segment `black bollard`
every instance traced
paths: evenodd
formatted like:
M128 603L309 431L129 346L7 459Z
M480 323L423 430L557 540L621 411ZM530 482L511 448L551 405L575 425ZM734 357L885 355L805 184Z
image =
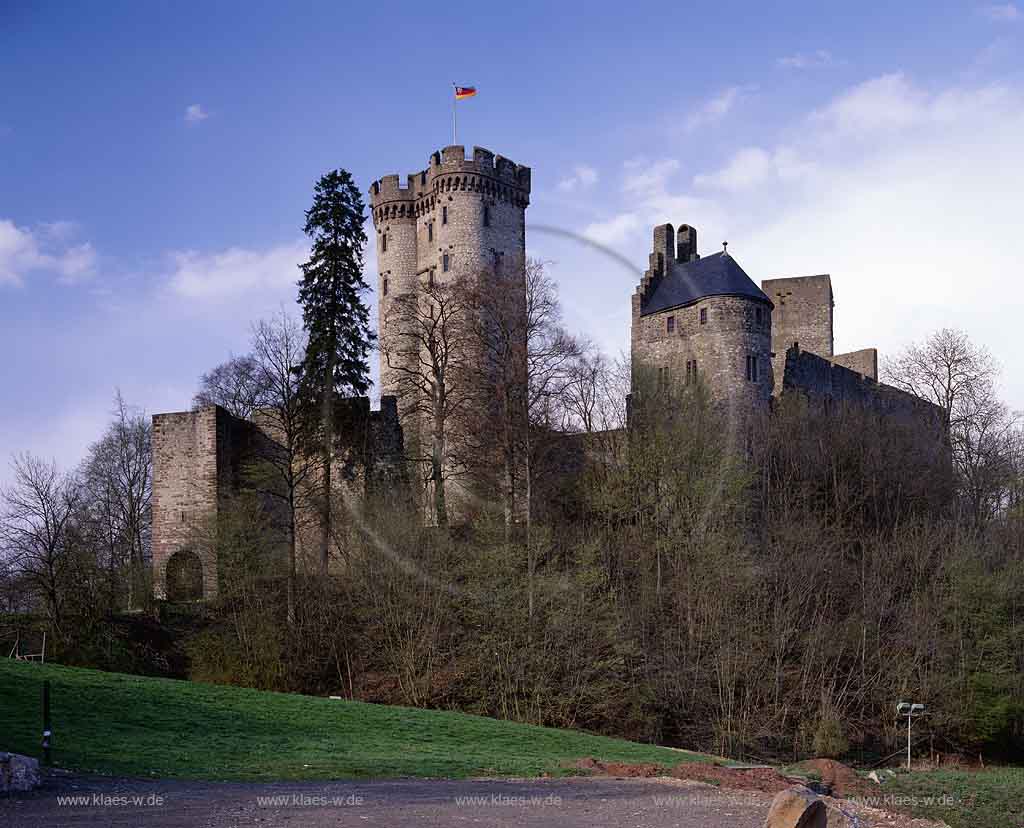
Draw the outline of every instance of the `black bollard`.
M44 765L51 765L51 725L50 702L50 680L44 680L43 685L43 733L42 744Z

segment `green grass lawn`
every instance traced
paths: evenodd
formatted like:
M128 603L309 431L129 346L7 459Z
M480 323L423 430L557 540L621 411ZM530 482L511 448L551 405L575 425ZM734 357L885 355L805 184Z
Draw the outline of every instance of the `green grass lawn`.
M982 771L936 771L901 774L880 789L880 795L892 794L917 800L901 808L912 815L944 821L953 828L1019 828L1024 825L1024 768L994 768Z
M538 727L455 713L377 705L56 666L0 661L0 749L40 757L42 680L50 680L55 765L73 770L115 775L231 780L267 780L413 776L462 777L477 775L533 776L566 771L565 764L590 755L607 761L660 763L668 767L708 757L577 732Z

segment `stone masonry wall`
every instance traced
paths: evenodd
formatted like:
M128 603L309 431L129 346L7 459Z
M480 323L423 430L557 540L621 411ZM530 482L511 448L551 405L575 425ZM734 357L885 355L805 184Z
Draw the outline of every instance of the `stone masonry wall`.
M166 597L166 567L171 556L180 550L189 550L199 557L203 570L204 597L214 597L217 590L216 564L207 550L196 544L196 527L215 518L220 475L218 469L218 416L227 412L214 406L196 411L154 415L153 420L152 560L154 593L158 598Z
M832 360L835 364L840 365L874 380L878 380L878 360L877 349L869 348L833 356Z
M475 277L494 270L514 273L525 261L525 210L529 203L531 171L483 148L474 147L472 157L467 160L464 146L454 145L432 154L429 167L408 176L405 188L400 185L398 175L383 176L370 189L370 204L375 227L378 263L379 328L383 346L396 335L386 317L395 297L412 292L431 278L442 282ZM392 396L396 389L395 373L381 356L381 392ZM444 270L444 255L448 255L449 271Z
M407 349L403 358L395 354L403 345L398 318L388 316L398 296L420 293L431 280L438 284L485 279L491 274L516 276L525 264L525 212L530 200L531 170L477 146L468 159L464 146L453 145L432 154L428 168L407 176L406 185L401 187L398 175L383 176L370 187L370 205L374 221L379 265L381 389L383 395L398 396L400 372L389 366L386 354L390 348L392 361L402 358L414 363L416 355ZM423 418L411 410L414 406L397 401L407 446L420 446L427 438ZM462 470L450 469L449 499L454 509L458 508L457 479L463 479Z
M687 361L696 359L698 376L714 399L745 408L752 408L765 404L772 394L773 380L771 353L771 321L769 307L762 302L735 296L712 296L690 305L643 316L634 315L631 334L634 383L639 371L656 378L658 368L667 368L669 383L685 384ZM758 378L755 383L746 379L746 355L755 355L758 361ZM707 312L707 323L700 325L700 312L704 308ZM674 332L668 332L668 320L674 317ZM756 321L759 310L761 322Z
M161 414L153 416L153 580L155 597L167 598L167 564L176 552L195 553L202 566L204 600L215 597L218 591L218 562L208 542L209 531L223 502L243 488L252 463L280 449L273 439L273 419L258 416L255 423L237 418L221 407L211 406L196 411ZM371 411L367 398L343 400L338 407L337 488L361 504L369 498L401 498L406 490L403 438L394 398L382 397L380 412ZM301 561L316 549L316 514L298 515L297 552ZM268 496L264 504L273 523L283 530L288 525L279 500Z
M785 353L785 370L782 393L802 393L813 401L829 406L837 404L857 404L886 415L912 418L929 427L937 427L941 421L939 409L933 404L906 392L878 382L869 377L794 345Z
M833 357L833 296L830 277L826 274L817 276L771 279L762 281L761 288L775 306L772 315L772 346L775 375L779 377L783 375L787 350L795 342L804 350L826 357ZM781 391L781 382L775 392Z

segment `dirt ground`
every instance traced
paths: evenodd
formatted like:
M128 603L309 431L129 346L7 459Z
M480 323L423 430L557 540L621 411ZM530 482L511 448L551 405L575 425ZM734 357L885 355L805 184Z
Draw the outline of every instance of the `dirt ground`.
M313 828L332 826L400 826L496 828L613 828L761 828L773 794L763 790L726 788L690 780L610 777L520 780L405 780L311 783L232 783L118 779L65 775L50 777L42 790L0 800L0 825L22 828L51 828L55 826L155 826L159 828L243 826ZM932 824L830 801L829 828L929 828Z

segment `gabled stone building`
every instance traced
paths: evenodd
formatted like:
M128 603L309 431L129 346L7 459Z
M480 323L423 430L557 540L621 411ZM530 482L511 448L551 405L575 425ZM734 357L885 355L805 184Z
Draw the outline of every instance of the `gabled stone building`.
M765 409L773 397L798 392L826 405L849 402L931 419L935 408L919 398L878 382L877 350L870 348L837 355L833 351L834 296L829 275L765 279L759 288L727 249L702 258L697 252L697 231L685 223L676 231L667 223L654 228L649 265L632 298L631 356L634 393L642 383L687 385L701 382L712 399L736 413Z

